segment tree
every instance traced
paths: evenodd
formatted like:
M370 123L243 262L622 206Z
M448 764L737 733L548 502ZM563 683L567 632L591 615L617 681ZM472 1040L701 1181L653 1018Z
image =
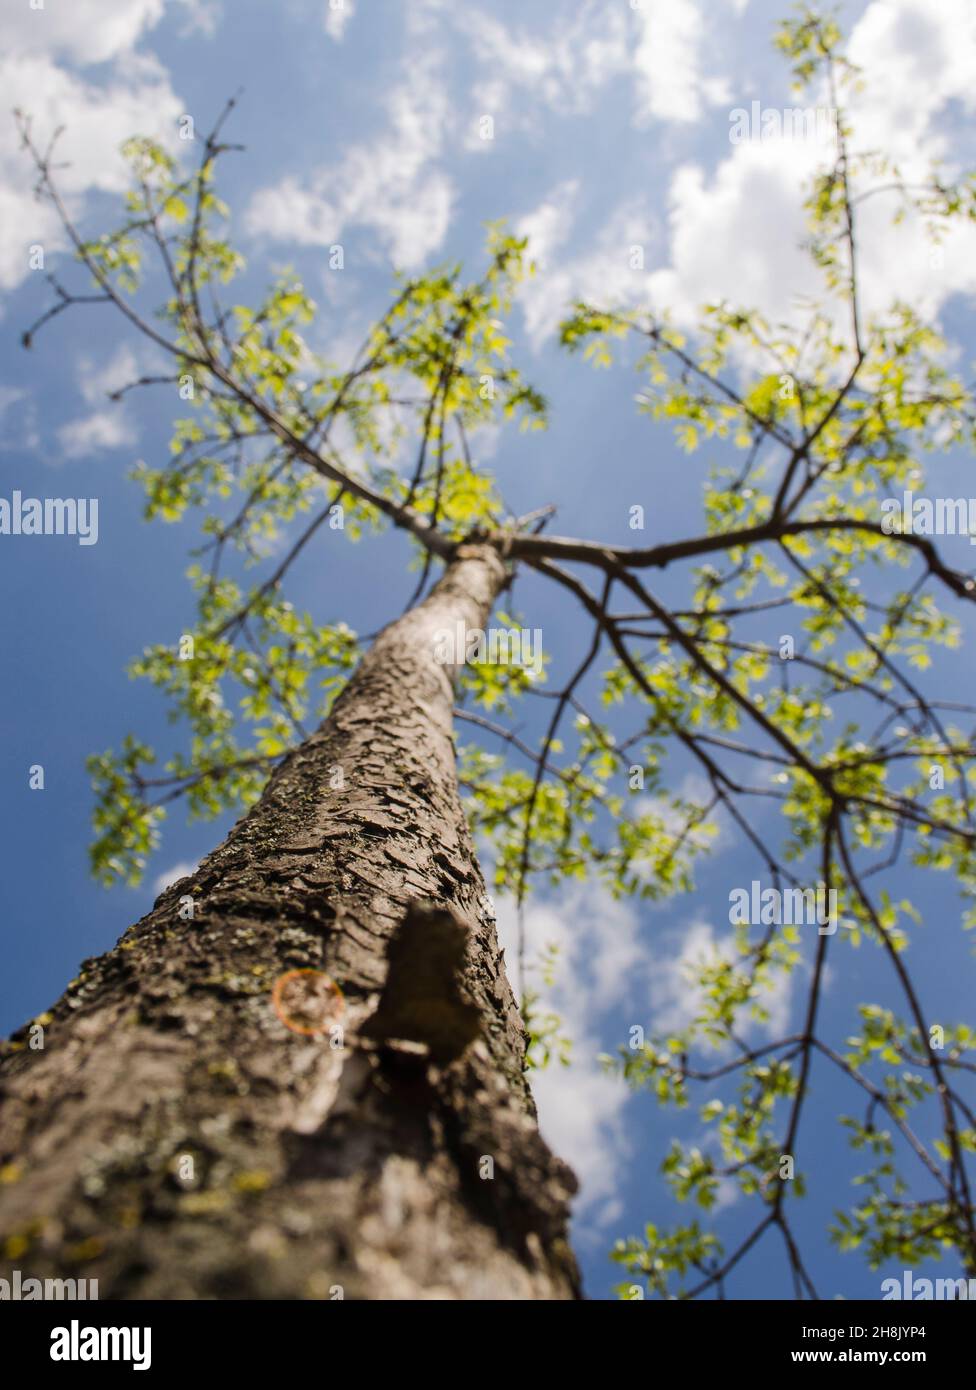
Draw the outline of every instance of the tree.
M843 101L855 78L834 23L806 9L777 35L801 88L837 112L834 152L809 193L810 253L822 276L822 298L783 325L729 304L709 305L691 342L653 313L578 304L560 329L564 345L606 365L615 344L639 343L644 408L685 443L742 455L708 474L701 533L639 547L549 535L552 507L512 518L469 447L474 430L503 416L541 425L547 405L510 362L501 323L525 266L524 243L493 226L485 274L472 282L453 264L407 280L345 371L312 353L303 334L315 310L296 277L283 274L256 308L222 301L240 265L213 182L231 102L190 173L151 141L129 143L134 179L122 227L86 242L58 196L53 159L22 122L25 143L93 286L82 293L54 280L55 303L32 330L80 303L111 305L159 351L164 368L132 385L166 384L191 403L166 468L140 470L150 519L201 508L206 560L190 569L199 609L195 632L145 652L133 669L163 690L190 731L190 748L152 776L153 752L135 738L92 761L96 798L93 870L104 881L139 879L168 803L182 796L196 816L249 807L223 844L74 981L47 1017L52 1046L35 1052L25 1028L2 1058L4 1162L0 1220L7 1255L48 1274L75 1260L114 1295L576 1297L579 1283L564 1232L573 1178L539 1138L525 1070L552 1050L552 1025L524 987L521 1019L505 974L471 833L491 846L497 886L513 885L520 905L534 884L595 874L617 894L656 898L687 891L719 818L738 832L764 878L734 902L735 953L701 962L699 1016L680 1036L632 1036L606 1065L680 1106L700 1081L738 1086L703 1107L710 1147L672 1150L663 1168L676 1193L708 1211L724 1178L756 1203L756 1226L731 1253L698 1221L622 1243L623 1291L694 1296L717 1288L768 1231L780 1236L799 1297L817 1295L793 1230L792 1208L804 1191L801 1119L814 1065L833 1069L867 1110L843 1121L870 1161L860 1202L838 1218L833 1238L877 1264L895 1253L908 1263L948 1251L975 1274L971 1029L944 1021L920 995L905 961L916 907L880 887L904 858L919 877L948 869L972 895L974 834L967 778L972 707L929 693L931 651L956 641L957 625L936 603L971 604L976 588L923 529L892 523L892 503L922 480L920 454L973 439L974 409L935 329L904 303L867 315L859 283L861 206L875 196L928 223L934 236L976 210L972 182L908 183L881 153L860 149ZM421 571L414 595L362 656L349 628L294 611L282 587L294 558L326 527L357 537L394 526L413 537ZM552 581L589 621L572 679L546 690L518 617L496 609L520 568ZM855 1038L823 1038L818 1014L828 953L875 946L903 993L905 1016L866 1000ZM798 1029L758 1046L743 1038L772 980L808 965L807 1002ZM505 721L519 699L549 701L546 735L532 747ZM454 715L501 740L512 758L454 745ZM666 602L645 579L655 569L684 577L686 598ZM699 799L668 790L690 766L709 790ZM753 805L778 806L782 843L771 842ZM608 653L599 714L581 698ZM409 431L417 457L405 474L390 461ZM165 301L153 318L150 273L163 276ZM631 811L627 792L639 786L652 810ZM273 565L266 544L284 534L288 545Z

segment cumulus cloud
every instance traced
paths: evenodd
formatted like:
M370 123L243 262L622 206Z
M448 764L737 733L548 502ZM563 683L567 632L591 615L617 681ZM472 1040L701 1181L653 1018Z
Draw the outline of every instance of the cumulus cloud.
M386 104L389 124L372 138L351 145L339 163L319 168L310 175L290 176L259 192L251 202L246 223L252 233L306 245L332 246L356 227L374 232L397 266L414 267L443 244L454 199L451 180L439 165L449 113L446 91L438 75L436 59L419 53L407 61L408 76L390 95Z
M140 374L135 351L127 344L121 344L107 361L100 361L87 355L80 357L78 365L78 383L83 399L90 404L100 403L108 395L132 383Z
M944 120L935 120L950 101L959 102L968 113L976 112L976 87L972 81L976 55L976 9L966 0L944 0L935 8L923 0L872 0L852 31L849 49L851 60L864 68L865 86L856 103L864 144L893 148L897 158L923 162L931 153L944 154L957 127Z
M484 152L493 142L481 139L477 116L491 115L497 136L532 125L541 109L565 115L585 113L613 80L631 79L637 124L653 119L684 125L698 118L706 106L727 100L727 81L707 73L703 52L706 30L697 0L645 0L636 8L611 8L591 0L569 17L560 15L543 30L508 24L485 12L457 15L431 0L411 11L403 65L408 75L388 96L386 128L353 145L340 160L312 172L288 174L256 195L249 206L248 227L253 233L303 245L327 247L339 243L351 228L372 230L395 262L412 268L443 244L455 202L453 184L444 169L453 114L443 74L444 60L431 45L430 20L453 23L475 62L475 75L469 85L472 114L466 125L461 147ZM602 241L574 267L587 283L623 275L620 265L609 266L604 254L615 235L629 233L627 211L618 209ZM541 333L554 322L553 298L573 277L550 280L550 295L536 297L532 331ZM340 40L351 13L351 0L341 8L324 10L325 28L332 38ZM649 214L634 202L629 220L646 224Z
M44 147L57 127L64 127L57 148L60 186L72 213L78 214L84 195L92 191L119 191L126 185L125 167L118 153L119 144L136 130L162 139L172 135L181 109L165 70L156 59L136 49L137 42L162 18L165 0L137 0L108 9L98 0L73 0L72 5L49 5L34 11L26 5L14 7L5 18L4 53L0 61L0 81L7 109L18 108L31 118L36 141ZM0 120L0 221L14 232L0 242L0 287L11 289L29 274L28 247L41 244L47 253L65 244L54 210L33 197L35 177L11 119ZM67 63L77 69L92 64L105 65L95 82L63 66Z
M656 1035L680 1032L689 1026L701 1010L705 1000L703 991L695 981L696 970L703 964L713 965L723 961L735 963L741 959L736 951L732 932L719 936L710 923L697 919L669 932L652 947L647 967L651 1024ZM770 1015L764 1023L751 1022L744 1032L755 1031L774 1037L786 1031L790 1020L792 997L792 977L777 971L757 999Z
M185 38L199 33L207 38L212 38L218 29L222 16L222 10L219 0L176 0L184 11L183 19L180 29L180 36Z
M830 155L813 131L804 136L788 133L734 144L710 175L698 165L683 164L672 176L669 198L670 263L651 275L650 298L657 307L670 306L679 322L692 324L702 303L721 298L759 309L770 318L794 322L807 298L822 287L800 245L805 229L802 200L811 177ZM971 113L976 109L976 93L970 77L976 66L976 11L963 0L952 0L935 10L920 0L873 0L851 32L850 55L865 70L863 88L849 98L855 148L891 150L908 182L926 179L932 160L945 156L951 127L945 115L956 105ZM866 315L885 312L894 292L924 313L933 316L953 293L976 291L976 226L960 224L947 235L940 252L935 254L919 218L910 213L899 226L892 225L893 200L881 195L861 205L859 213L863 244L872 248L860 264L860 290Z
M127 0L127 4L108 7L101 0L72 0L72 4L50 4L36 10L27 4L9 7L4 22L5 51L19 55L69 59L81 65L104 62L132 49L144 32L154 27L163 16L166 0Z
M728 82L721 77L705 75L703 60L704 17L697 0L642 0L635 11L639 35L633 58L637 98L637 120L642 123L655 119L679 123L692 122L700 118L706 106L720 104L728 99Z
M614 1195L621 1188L621 1172L631 1152L631 1142L624 1128L624 1112L631 1095L620 1080L604 1073L597 1059L602 1050L599 1027L609 1011L621 1013L617 1031L622 1039L630 1022L635 975L642 963L638 916L632 904L615 901L600 885L591 883L551 901L531 903L525 910L526 960L531 964L550 942L559 948L553 989L545 989L544 1006L560 1014L562 1032L572 1039L572 1065L566 1069L554 1061L546 1070L533 1073L532 1082L542 1130L550 1146L573 1167L581 1184L575 1212L589 1228L609 1223L617 1214ZM499 935L510 963L517 957L518 939L517 913L511 899L502 899L498 904Z
M724 77L707 73L704 50L707 29L698 0L643 0L631 7L615 7L591 0L570 16L558 11L545 32L509 25L484 13L464 14L462 29L481 71L471 94L481 110L497 113L510 126L518 128L532 123L532 107L543 107L563 115L583 113L592 107L595 96L612 81L631 80L634 123L644 126L650 119L681 125L697 120L707 106L727 101L728 83Z
M803 193L805 183L824 156L822 143L771 139L730 146L731 153L709 178L700 166L682 163L671 176L665 230L649 196L630 196L611 211L587 245L575 231L578 185L557 187L516 224L539 263L539 274L522 287L519 298L530 338L536 349L549 337L574 300L584 299L609 308L667 308L681 326L693 326L704 303L726 297L747 307L758 307L775 319L786 319L821 286L813 268L798 246L804 234Z
M62 460L72 460L105 450L129 447L136 442L137 433L134 423L122 404L106 405L106 396L135 380L139 374L136 356L128 345L122 345L108 361L99 362L87 356L81 358L78 365L78 381L80 393L87 404L98 407L88 414L65 423L58 431L57 436Z
M106 450L120 449L133 445L137 436L131 422L117 412L102 410L66 423L58 429L57 436L62 459L68 461L88 456Z
M797 248L804 231L802 200L804 185L824 156L818 142L775 140L750 141L730 148L734 152L720 164L710 181L699 166L683 165L673 175L669 197L670 265L653 272L646 288L647 300L659 308L669 307L681 323L695 322L702 303L727 297L748 307L758 307L775 319L787 318L796 304L819 289L819 281L807 257Z
M571 179L564 182L551 190L537 207L521 218L516 229L518 234L528 238L530 254L542 268L548 265L554 252L564 244L571 230L580 191L580 179Z
M530 968L550 943L558 947L553 987L544 987L530 974L526 984L542 988L542 1007L560 1015L560 1032L573 1040L570 1067L554 1063L531 1076L542 1131L551 1147L572 1165L582 1186L574 1207L586 1239L617 1216L616 1195L624 1186L624 1172L634 1149L625 1114L632 1094L616 1076L606 1074L598 1060L601 1053L615 1053L636 1023L657 1036L685 1029L700 1012L705 998L694 977L701 964L739 960L732 931L726 923L721 930L698 917L662 922L659 912L653 914L653 934L635 902L615 900L601 884L591 881L546 900L530 902L524 912L525 957ZM743 1017L741 1034L775 1037L788 1030L793 1004L793 979L776 972L758 999L769 1015L765 1022ZM518 954L518 917L514 901L503 897L496 903L499 935L511 971Z
M796 323L805 318L811 298L822 294L822 282L801 244L807 232L803 201L813 176L833 156L820 125L792 128L784 116L779 130L729 145L711 169L684 160L670 173L663 230L650 195L629 195L604 215L601 229L584 240L577 225L586 213L577 181L556 186L517 224L540 261L540 273L520 294L528 331L535 347L547 339L573 299L585 298L606 306L668 309L681 327L693 327L703 304L720 300L759 310L774 322ZM969 77L976 68L976 11L963 0L952 0L935 12L921 0L873 0L851 32L850 56L865 68L865 82L850 100L856 147L892 149L908 182L925 180L934 159L946 156L956 124L947 115L976 112L976 90ZM952 294L976 292L976 225L958 223L935 251L919 218L912 213L893 226L893 198L881 195L859 207L862 244L871 248L860 263L859 287L866 318L887 311L894 293L926 315L935 317ZM655 0L646 0L638 12L644 33L635 61L646 75L644 118L692 119L704 102L723 101L749 111L753 93L734 95L701 79L701 17L693 6L660 12ZM644 271L632 267L634 246L644 249Z
M346 28L353 16L355 7L355 0L325 0L324 28L329 37L337 42L341 42Z
M614 210L588 246L577 236L572 238L573 251L564 254L564 246L570 242L576 210L579 184L572 180L551 190L542 201L516 223L516 232L529 238L529 254L537 261L538 273L520 287L519 298L530 340L536 349L549 338L576 299L590 299L606 306L625 305L647 296L649 281L646 267L660 235L655 217L644 198L628 199Z
M193 873L197 867L196 863L181 861L159 874L153 882L153 891L158 896L167 888L181 879Z
M564 114L589 110L594 96L613 76L623 73L629 64L626 12L590 1L571 18L560 13L544 32L532 32L523 27L513 27L483 12L466 13L459 28L468 41L479 72L471 93L477 109L494 114L504 128L517 128L529 122L531 105L538 104Z

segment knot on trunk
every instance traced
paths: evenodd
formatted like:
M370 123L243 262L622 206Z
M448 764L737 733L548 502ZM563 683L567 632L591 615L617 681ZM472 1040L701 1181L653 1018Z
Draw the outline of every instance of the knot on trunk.
M457 1058L480 1032L480 1011L471 999L464 981L469 934L467 926L445 906L427 899L412 902L392 938L388 954L388 973L376 1011L361 1029L362 1035L379 1042L406 1041L426 1045L433 1061L443 1065Z

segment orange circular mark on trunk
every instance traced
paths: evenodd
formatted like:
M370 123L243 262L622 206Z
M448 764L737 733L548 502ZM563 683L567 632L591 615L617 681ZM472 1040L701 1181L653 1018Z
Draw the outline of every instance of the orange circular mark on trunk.
M277 978L272 991L272 1004L279 1019L289 1029L300 1034L311 1036L327 1031L344 1012L344 999L339 986L324 972L309 967L289 971Z

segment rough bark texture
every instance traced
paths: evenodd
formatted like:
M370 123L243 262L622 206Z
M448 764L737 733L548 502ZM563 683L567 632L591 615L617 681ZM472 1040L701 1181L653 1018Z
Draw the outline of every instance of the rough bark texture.
M458 623L483 628L504 579L503 563L489 547L463 548L425 602L381 632L323 727L277 769L261 800L192 876L169 888L111 952L87 962L52 1012L41 1051L32 1050L22 1029L0 1060L0 1274L98 1278L101 1297L227 1298L415 1298L571 1298L579 1295L576 1267L566 1241L567 1201L576 1183L541 1140L523 1071L524 1035L497 946L495 925L459 802L452 728L451 672L433 660L433 634ZM285 1025L271 998L276 980L300 968L326 972L343 990L342 1034L305 1035ZM194 920L182 920L179 908L192 895Z

